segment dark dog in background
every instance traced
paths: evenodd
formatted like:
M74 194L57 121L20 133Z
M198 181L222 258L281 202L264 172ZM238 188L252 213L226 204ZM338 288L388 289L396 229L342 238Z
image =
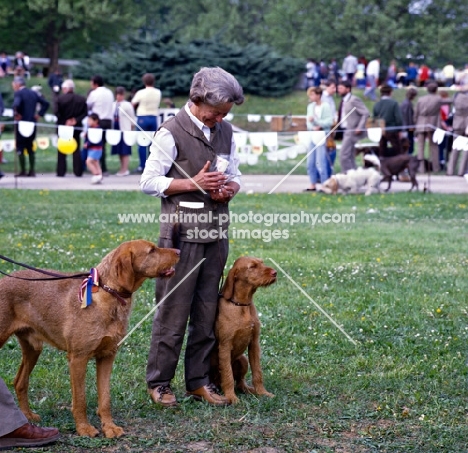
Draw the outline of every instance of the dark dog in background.
M387 192L390 190L393 177L398 175L405 170L408 170L408 174L410 179L411 185L410 191L412 191L415 186L418 191L418 183L416 179L416 175L419 165L419 161L416 156L414 156L407 154L401 154L396 156L387 158L380 158L380 170L383 176L381 182L388 182L388 187L384 190Z

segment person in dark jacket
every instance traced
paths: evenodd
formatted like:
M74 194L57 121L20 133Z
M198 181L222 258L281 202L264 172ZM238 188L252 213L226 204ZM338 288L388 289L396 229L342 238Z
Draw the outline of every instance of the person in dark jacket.
M385 132L380 139L379 148L379 153L381 157L391 157L401 153L400 138L400 129L397 129L402 126L402 117L399 105L395 100L391 98L392 88L388 85L382 85L380 89L381 99L374 105L373 112L373 117L383 119L385 122ZM392 147L392 152L388 148L388 143L389 141Z
M63 94L58 96L55 114L57 117L57 125L65 125L74 127L74 131L73 136L77 143L77 149L72 153L73 165L73 172L75 176L80 177L83 173L83 164L81 156L80 135L82 128L82 122L87 114L87 109L86 98L73 92L75 85L73 81L68 79L61 84ZM57 176L61 177L65 176L67 169L67 156L58 151L57 158Z
M27 137L21 134L18 122L23 121L36 123L39 116L43 116L49 107L49 102L43 97L36 92L26 87L24 77L16 76L12 83L14 94L13 108L15 123L15 132L16 148L19 160L20 168L20 172L14 176L28 176L32 177L36 176L35 171L35 154L33 150L33 143L35 139L36 131L36 127L34 127L32 134ZM25 150L28 154L29 160L29 173L26 172L25 161ZM38 103L40 106L39 112L37 110Z
M407 90L405 100L401 103L400 108L402 116L403 126L406 126L406 130L407 136L409 143L409 149L408 153L413 154L414 150L414 114L413 101L418 95L417 89L412 87ZM408 127L412 125L413 127Z

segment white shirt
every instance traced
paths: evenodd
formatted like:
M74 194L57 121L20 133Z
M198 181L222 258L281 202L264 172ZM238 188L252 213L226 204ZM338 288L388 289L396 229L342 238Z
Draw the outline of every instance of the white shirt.
M137 91L137 92L131 101L133 105L138 105L136 112L138 116L159 116L159 109L161 98L161 92L159 89L152 87L145 87L147 88Z
M379 60L375 59L370 61L367 66L366 71L367 76L373 76L377 79L379 78L380 70L380 64Z
M166 128L162 127L157 132L152 142L150 149L150 154L146 162L144 171L140 180L140 187L143 193L157 197L166 198L164 192L167 190L174 178L167 177L165 176L172 166L177 156L177 150L173 136ZM231 144L231 172L232 180L240 185L240 173L238 169L239 159L236 150L236 145L233 136ZM195 124L204 134L208 141L210 140L211 130L191 113L187 103L184 108L190 118Z
M103 86L96 88L89 93L87 100L87 105L89 110L93 113L97 114L100 120L113 120L113 116L114 112L113 108L114 96L111 90Z

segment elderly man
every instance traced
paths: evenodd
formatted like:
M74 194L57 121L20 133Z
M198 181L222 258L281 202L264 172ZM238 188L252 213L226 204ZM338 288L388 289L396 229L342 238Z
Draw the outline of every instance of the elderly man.
M452 100L443 101L441 97L437 94L438 86L434 81L427 85L427 90L428 94L419 98L416 104L414 115L418 145L418 158L420 161L419 172L423 173L425 171L424 160L424 153L426 140L428 140L432 165L432 170L436 172L440 171L439 152L437 144L433 142L433 136L435 129L439 126L440 120L440 108L443 103L450 103Z
M231 124L223 120L234 104L239 105L244 101L243 90L235 78L221 68L203 68L193 76L188 103L176 115L163 123L155 136L140 184L143 193L161 198L161 214L172 220L160 224L159 246L181 248L181 259L177 265L175 277L169 280L159 279L156 284L156 301L162 303L154 318L146 379L150 395L155 403L165 407L177 405L176 398L170 386L175 373L188 320L188 336L185 357L185 379L187 395L214 405L227 405L228 401L209 380L210 354L215 344L214 325L217 307L219 283L228 254L227 230L229 213L227 204L239 191L238 162Z
M365 105L361 99L351 93L351 83L346 80L338 83L338 92L342 99L340 104L338 122L340 129L344 130L340 157L341 171L345 173L350 170L356 168L355 157L355 144L361 139L366 138L366 123L369 113Z
M73 136L77 143L77 149L72 153L73 165L73 172L77 177L81 177L83 173L83 167L80 150L80 136L82 128L82 122L87 114L87 108L86 99L82 96L74 93L75 85L73 81L69 79L63 82L61 86L63 94L58 96L56 106L57 125L65 125L74 127L74 131ZM66 155L58 151L57 158L57 177L64 177L67 171L67 162Z
M24 77L16 76L13 80L12 85L14 92L13 108L15 123L21 121L36 122L39 116L44 116L49 106L49 102L43 97L36 92L26 87ZM31 135L27 136L22 135L18 124L15 124L15 131L16 148L20 166L20 172L14 176L24 176L35 177L35 154L33 150L33 144L36 134L36 126ZM29 173L26 172L25 161L25 150L28 154L29 160ZM38 103L41 109L37 112Z

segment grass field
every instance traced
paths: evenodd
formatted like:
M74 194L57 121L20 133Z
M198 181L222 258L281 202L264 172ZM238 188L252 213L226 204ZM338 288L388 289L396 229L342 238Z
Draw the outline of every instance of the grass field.
M318 194L238 195L231 205L232 213L282 214L306 212L320 215L355 214L355 223L280 224L272 225L233 223L230 231L242 229L257 230L280 229L288 232L289 239L273 240L231 238L228 268L239 255L253 255L280 266L277 284L257 292L255 300L262 324L262 361L266 388L277 396L271 399L242 396L238 407L214 408L184 399L183 365L179 366L173 387L181 405L173 410L160 410L152 404L146 392L145 371L152 322L147 321L124 343L117 357L112 378L113 415L128 435L118 440L77 438L70 410L71 394L65 354L47 347L32 375L30 397L33 408L43 417L42 424L59 427L64 436L58 444L38 450L52 452L252 452L345 453L382 452L455 453L466 452L468 406L467 401L468 282L466 278L468 205L465 197L400 193L391 195L329 197ZM159 213L159 201L135 192L63 192L1 190L2 208L0 232L2 254L31 265L65 271L85 271L99 262L101 257L123 241L138 238L156 240L158 233L156 224L119 223L118 213ZM0 373L10 387L20 362L20 349L14 337L0 351ZM130 328L152 309L154 282L147 282L135 295ZM94 365L90 365L87 378L88 412L93 424L98 427ZM319 310L314 302L329 314L356 343L349 341ZM14 266L0 262L1 271L12 271ZM289 280L288 276L307 293L307 297Z

